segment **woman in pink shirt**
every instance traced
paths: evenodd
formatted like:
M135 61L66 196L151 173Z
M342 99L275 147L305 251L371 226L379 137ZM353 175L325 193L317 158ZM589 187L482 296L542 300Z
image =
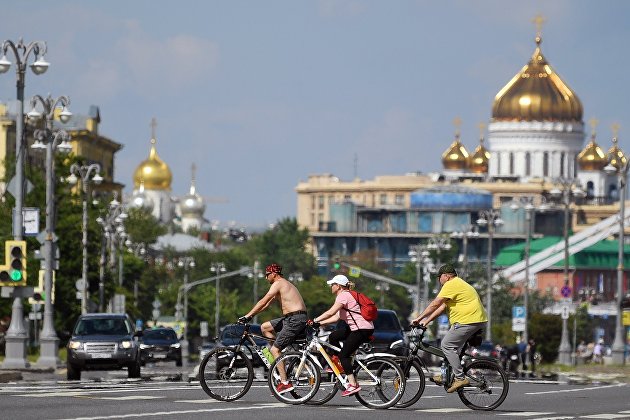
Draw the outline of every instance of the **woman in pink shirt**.
M352 372L351 356L359 348L362 343L369 341L374 331L374 326L372 322L365 320L361 314L360 306L353 296L349 291L354 288L354 284L344 275L337 275L326 283L331 286L331 292L336 295L335 301L331 308L312 321L322 324L331 324L343 319L348 324L349 328L338 329L331 333L329 337L330 344L338 347L342 340L344 344L339 354L339 359L344 372ZM353 374L347 374L349 383L348 388L342 392L342 396L349 396L359 392L361 388ZM334 361L337 356L333 356Z

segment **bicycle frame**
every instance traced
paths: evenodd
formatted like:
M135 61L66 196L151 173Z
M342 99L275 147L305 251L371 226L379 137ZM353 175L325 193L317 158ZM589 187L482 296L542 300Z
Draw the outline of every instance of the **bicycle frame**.
M257 345L254 338L261 338L265 340L270 343L276 341L272 338L271 338L249 332L250 326L249 324L245 324L244 329L239 342L234 349L235 352L239 352L243 346L253 350L259 357L262 361L268 370L270 368L271 364L265 356L262 351L262 347ZM234 358L230 364L230 368L233 361L234 363Z

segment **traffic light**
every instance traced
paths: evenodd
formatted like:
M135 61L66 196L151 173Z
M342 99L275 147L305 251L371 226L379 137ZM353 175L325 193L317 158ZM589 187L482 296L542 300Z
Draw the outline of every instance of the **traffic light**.
M339 260L339 257L334 257L334 258L331 265L330 266L330 271L334 273L338 273L342 268L341 264Z
M0 286L26 286L27 282L26 261L26 241L5 241L5 265L0 266Z

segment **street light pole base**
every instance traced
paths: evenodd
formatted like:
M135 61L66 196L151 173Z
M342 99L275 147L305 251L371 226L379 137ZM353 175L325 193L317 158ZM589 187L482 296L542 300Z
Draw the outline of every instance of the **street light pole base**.
M35 364L39 367L50 367L55 368L61 363L58 355L59 339L56 337L40 337L40 356Z

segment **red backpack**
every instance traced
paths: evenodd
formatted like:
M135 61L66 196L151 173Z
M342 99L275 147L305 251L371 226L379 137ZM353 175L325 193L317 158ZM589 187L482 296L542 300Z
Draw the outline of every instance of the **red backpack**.
M366 321L373 321L378 317L377 307L374 301L367 296L359 292L355 291L349 291L350 293L357 302L360 308L360 312L352 311L348 310L349 312L360 313Z

